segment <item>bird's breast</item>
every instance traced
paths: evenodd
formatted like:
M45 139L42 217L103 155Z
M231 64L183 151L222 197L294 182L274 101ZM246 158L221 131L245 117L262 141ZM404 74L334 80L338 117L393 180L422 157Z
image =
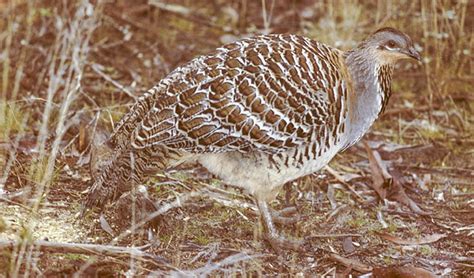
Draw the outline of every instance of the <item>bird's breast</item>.
M311 152L312 145L308 147L304 146L283 153L271 155L260 152L255 152L251 154L245 154L238 152L210 153L199 155L198 162L223 181L228 184L242 188L259 199L271 200L274 199L279 190L285 183L317 171L326 165L335 155L339 149L335 147L323 149L322 151L313 155L308 155L308 148Z

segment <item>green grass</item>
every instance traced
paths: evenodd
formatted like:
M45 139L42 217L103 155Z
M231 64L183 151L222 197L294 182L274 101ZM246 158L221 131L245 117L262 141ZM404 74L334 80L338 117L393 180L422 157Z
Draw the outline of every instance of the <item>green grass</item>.
M356 209L355 214L356 215L351 215L351 217L352 218L348 219L347 223L350 227L355 229L368 226L370 223L368 219L368 216L366 211L360 209Z
M25 120L27 120L28 116L16 103L0 99L0 140L4 141L8 141L10 134L14 134L13 135L26 132L27 127L25 125Z

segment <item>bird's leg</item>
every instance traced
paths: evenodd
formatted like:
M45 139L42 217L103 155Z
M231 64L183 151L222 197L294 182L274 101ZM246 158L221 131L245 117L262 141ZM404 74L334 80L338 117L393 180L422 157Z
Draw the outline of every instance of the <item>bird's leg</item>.
M291 240L279 235L274 224L268 205L264 200L258 200L257 202L266 231L266 239L271 245L274 250L278 252L282 249L290 249L297 250L305 243L301 240Z

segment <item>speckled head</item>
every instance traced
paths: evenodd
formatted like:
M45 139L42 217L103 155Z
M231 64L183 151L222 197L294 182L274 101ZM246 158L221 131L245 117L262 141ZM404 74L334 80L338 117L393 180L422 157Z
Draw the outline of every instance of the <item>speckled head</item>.
M371 34L363 43L367 47L373 50L377 60L381 64L393 64L402 59L414 59L420 62L421 58L419 52L415 48L413 43L410 37L404 33L394 28L388 27L384 27Z

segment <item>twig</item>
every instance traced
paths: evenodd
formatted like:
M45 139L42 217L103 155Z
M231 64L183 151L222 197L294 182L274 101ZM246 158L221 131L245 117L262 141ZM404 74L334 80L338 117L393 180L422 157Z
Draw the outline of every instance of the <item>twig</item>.
M258 211L258 210L257 206L251 203L235 199L228 198L224 195L216 192L205 190L202 192L207 196L211 198L215 201L227 207L249 209L252 211Z
M327 223L336 215L342 210L346 208L347 206L347 204L342 204L344 205L339 206L335 209L326 214L326 218L325 222Z
M325 170L335 178L349 189L363 204L367 203L367 199L366 201L349 183L345 181L343 177L336 171L329 166L325 166L324 169Z
M52 242L41 240L32 242L33 245L43 252L56 253L70 253L90 255L98 255L116 257L132 256L143 261L151 262L157 265L167 265L166 261L162 258L143 251L142 248L132 247L125 247L106 245L76 243ZM5 240L0 240L0 250L7 249L12 250L19 247L22 243L21 241Z
M151 276L156 277L166 276L175 277L206 277L215 271L223 270L228 267L234 265L238 266L247 261L252 261L265 255L261 254L256 254L250 255L243 252L231 255L219 261L214 262L210 261L205 265L199 268L191 270L175 270L171 272L167 272L157 271L152 273Z
M106 74L100 69L103 68L101 65L94 63L91 66L94 71L107 81L122 91L127 95L134 99L136 99L136 96L132 93L125 87L116 81L112 79L109 75Z
M372 267L355 260L351 259L345 258L335 253L331 253L329 256L331 260L338 262L346 266L346 267L350 267L355 270L363 273L372 271Z
M36 214L34 215L38 215L37 212L33 211L30 207L26 206L23 204L19 202L17 202L6 197L4 197L0 195L0 202L5 202L11 205L14 205L19 206L24 209L30 212Z
M326 238L349 237L362 237L362 235L360 234L348 233L344 233L346 234L319 234L308 236L307 239L316 238Z
M149 0L148 3L149 5L166 12L168 12L181 17L189 21L194 21L206 26L218 29L225 32L225 28L216 23L206 15L202 14L195 10L192 10L186 7L180 5L167 3L157 0Z

